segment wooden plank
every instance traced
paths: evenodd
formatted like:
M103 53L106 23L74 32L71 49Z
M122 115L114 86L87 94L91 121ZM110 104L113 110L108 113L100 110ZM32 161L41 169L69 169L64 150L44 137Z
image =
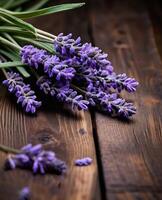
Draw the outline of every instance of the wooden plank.
M95 114L97 138L99 142L101 158L107 195L110 199L148 199L141 196L136 198L133 192L145 192L145 194L150 191L157 193L162 193L162 159L161 155L162 149L162 125L161 121L162 117L162 107L161 103L162 93L162 64L156 46L151 22L148 13L146 4L141 1L126 1L116 1L96 1L92 3L97 5L97 7L93 6L93 10L91 13L91 17L94 42L98 46L104 49L108 53L117 73L125 72L131 76L134 76L140 83L137 93L133 95L124 94L125 98L133 100L136 104L138 109L136 116L132 120L125 122L105 116L99 113ZM126 197L118 198L118 192L128 192L129 198ZM155 199L150 197L150 199Z
M32 200L43 200L45 199L56 200L70 199L80 200L100 199L97 187L98 181L95 149L92 131L91 118L89 112L77 112L73 113L67 109L55 104L46 106L45 108L38 112L37 117L33 117L27 116L18 109L8 96L6 96L6 92L3 87L4 94L0 99L0 108L1 112L0 123L0 139L1 143L18 148L31 141L33 144L42 143L48 149L54 150L60 158L66 161L68 165L68 172L63 176L50 175L42 176L33 176L31 172L20 170L5 172L2 168L4 163L5 157L4 153L0 153L0 172L1 176L0 183L0 200L17 200L17 191L21 189L24 186L29 185L32 191ZM55 33L67 31L75 25L76 30L80 22L76 21L76 13L72 12L71 14L60 14L48 17L43 17L40 19L36 19L32 22L40 27ZM85 156L89 156L93 158L93 164L87 167L81 168L74 166L74 160ZM80 134L81 129L85 129L85 134ZM67 17L71 18L70 23L67 23ZM83 9L79 14L83 15L84 11ZM85 27L80 24L80 30Z
M162 21L162 11L161 13L162 7L162 2L160 0L152 1L154 0L149 0L148 6L149 10L149 12L153 26L155 38L157 47L159 51L160 56L162 57L162 36L161 38L162 30L162 25L161 27Z
M115 193L109 194L109 199L114 200L139 200L137 199L142 200L157 200L158 198L159 197L155 194L150 193L152 192L140 192L142 193L136 192L132 193L132 194L128 192L122 192L124 193L120 193L114 194Z

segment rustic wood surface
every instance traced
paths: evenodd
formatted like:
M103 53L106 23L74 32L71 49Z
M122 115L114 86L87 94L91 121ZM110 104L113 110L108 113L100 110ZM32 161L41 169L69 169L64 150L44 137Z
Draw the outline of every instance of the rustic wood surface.
M25 115L19 107L16 107L11 97L3 86L0 87L0 142L6 145L18 148L30 142L34 144L38 143L42 143L45 148L54 150L60 158L66 161L68 165L68 170L66 174L62 176L52 175L40 176L42 175L34 176L30 172L18 169L13 171L4 171L3 167L6 155L0 152L0 200L17 200L19 190L26 185L32 187L32 200L93 200L107 199L114 200L162 200L162 126L161 122L162 118L162 107L161 103L162 93L162 64L161 60L162 52L162 19L161 10L157 1L149 0L149 2L123 0L122 2L117 0L112 1L102 0L86 0L87 6L78 10L72 11L39 18L31 21L36 26L52 33L56 34L60 32L68 33L71 32L76 36L80 35L84 41L89 41L107 51L110 59L115 67L115 71L120 73L125 72L131 76L134 76L140 83L137 93L133 95L123 94L126 98L135 102L138 110L137 115L128 121L122 121L94 111L88 112L79 112L73 113L67 108L57 104L47 105L43 110L39 111L37 116L32 117ZM93 158L93 164L87 167L81 168L74 166L74 160L84 156L89 156ZM81 134L82 129L85 133Z
M161 101L162 95L162 65L158 50L156 46L152 25L146 4L141 1L122 1L122 4L116 1L108 2L97 1L98 5L91 12L93 36L95 45L100 46L108 52L116 70L120 73L124 71L131 76L135 76L140 83L138 91L135 95L124 95L129 99L133 100L137 104L138 112L133 120L127 122L119 121L107 117L97 113L95 114L96 126L96 131L100 147L101 161L103 168L104 179L107 199L161 199L162 187L162 159L161 155L162 149L162 126L161 121L162 117L161 113L162 109Z

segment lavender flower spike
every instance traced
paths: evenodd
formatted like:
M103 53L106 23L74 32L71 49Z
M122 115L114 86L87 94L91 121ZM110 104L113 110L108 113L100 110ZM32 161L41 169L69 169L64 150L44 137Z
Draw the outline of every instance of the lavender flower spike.
M91 164L92 162L92 158L88 157L83 157L85 158L75 160L75 165L80 166L87 166Z
M80 110L87 110L89 102L86 100L84 100L82 95L78 95L76 91L72 89L71 89L69 84L63 85L53 81L47 77L45 76L43 76L38 79L37 84L42 91L47 95L49 95L55 97L58 101L63 102L64 102L71 105L73 110L76 108L77 108Z
M126 100L118 97L118 96L116 93L108 94L101 91L96 90L95 92L87 92L86 94L89 101L92 102L91 105L94 106L94 105L100 107L102 110L107 112L112 115L127 118L131 116L136 113L136 109L131 102L126 102Z
M56 38L54 41L54 48L57 53L61 55L67 59L71 58L73 61L73 66L81 66L84 71L84 68L96 68L97 70L101 69L107 71L108 74L111 74L113 70L113 68L110 61L107 59L108 55L102 51L102 50L97 47L93 47L91 43L87 43L83 44L81 43L81 39L79 36L76 40L72 38L72 34L71 33L67 35L63 35L63 33L60 33Z
M12 72L9 72L7 73L8 77L7 79L3 81L3 84L7 86L9 91L10 92L14 93L17 98L17 103L21 103L22 107L24 108L27 113L35 113L37 108L41 106L41 102L36 100L36 96L34 91L32 89L31 91L30 85L28 85L23 82L23 78L20 75L20 74Z
M19 153L15 155L9 155L8 159L6 161L6 168L9 169L15 169L16 167L19 168L28 169L32 170L34 174L41 173L39 174L44 174L48 172L60 174L62 174L66 169L67 168L65 162L64 162L56 157L55 153L51 151L48 151L44 150L41 144L38 144L34 146L31 144L29 144L21 148L21 153Z
M50 77L54 77L59 81L60 79L71 80L74 76L76 71L75 70L73 67L69 66L69 60L63 59L62 59L56 55L50 55L47 51L40 49L33 47L35 46L30 45L26 45L21 49L20 56L23 63L35 68L36 69L40 68L38 67L43 67L44 72Z
M125 73L116 75L114 72L113 74L106 77L105 80L107 81L108 85L109 85L115 89L116 89L120 92L124 89L130 93L133 92L135 92L137 87L140 84L133 78L126 77L128 76Z

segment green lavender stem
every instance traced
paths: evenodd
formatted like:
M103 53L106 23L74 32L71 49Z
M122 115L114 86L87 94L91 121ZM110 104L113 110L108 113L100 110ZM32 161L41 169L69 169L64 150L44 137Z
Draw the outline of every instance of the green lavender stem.
M83 94L86 94L86 91L80 88L73 84L71 84L71 87L79 92Z
M4 39L4 38L0 36L0 43L1 43L5 45L7 45L17 50L20 50L22 48L18 46L19 45L14 44L6 39Z
M36 29L37 33L40 33L38 34L43 35L49 38L56 39L56 36L52 34L42 30L38 29Z
M0 151L2 151L6 153L11 153L16 154L21 153L21 151L17 149L12 148L5 145L0 144Z

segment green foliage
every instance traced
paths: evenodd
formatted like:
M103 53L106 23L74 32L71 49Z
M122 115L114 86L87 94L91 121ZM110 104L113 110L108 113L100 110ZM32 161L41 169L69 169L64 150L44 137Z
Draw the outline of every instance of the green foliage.
M32 18L41 16L73 9L78 8L84 5L84 3L68 3L49 7L40 9L42 7L50 0L41 0L37 1L29 0L0 0L0 25L1 23L0 30L0 55L4 57L3 62L0 63L0 68L4 70L4 68L16 67L17 70L25 77L29 77L30 75L25 68L27 65L22 64L19 57L19 52L22 46L26 44L32 44L40 48L44 49L53 54L55 53L53 47L53 40L55 36L51 34L36 28L29 23L24 21L24 19ZM29 3L28 7L22 5L27 5L27 3L33 2L32 7ZM4 60L10 61L5 63Z

